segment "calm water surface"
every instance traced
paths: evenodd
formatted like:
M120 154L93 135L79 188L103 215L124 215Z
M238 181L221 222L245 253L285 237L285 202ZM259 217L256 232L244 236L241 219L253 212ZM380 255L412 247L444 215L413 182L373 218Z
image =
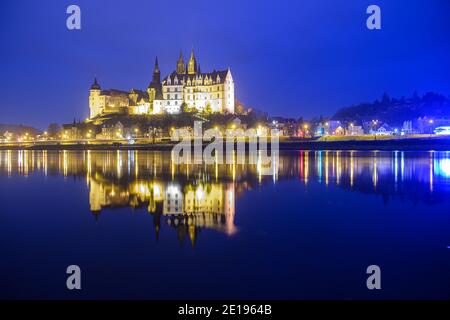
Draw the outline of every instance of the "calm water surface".
M0 151L0 298L16 299L21 298L128 298L175 299L218 298L331 299L450 298L450 152L386 152L304 151L281 153L271 175L262 175L260 165L172 165L170 152L110 151ZM80 265L82 272L82 291L66 290L66 267L72 264ZM369 292L366 287L366 267L372 264L380 265L382 290Z

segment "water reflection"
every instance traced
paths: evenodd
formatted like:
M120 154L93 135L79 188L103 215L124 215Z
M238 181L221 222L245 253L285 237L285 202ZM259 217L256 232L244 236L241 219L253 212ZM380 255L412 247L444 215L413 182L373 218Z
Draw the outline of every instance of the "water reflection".
M333 186L357 192L380 194L386 204L392 196L417 202L434 203L444 200L450 189L450 152L400 152L316 151L301 151L281 153L273 168L270 176L262 175L260 163L252 165L234 163L225 165L219 164L204 165L192 164L174 165L168 152L121 151L0 151L0 175L5 176L17 175L27 177L32 174L80 178L85 179L89 189L89 207L97 221L100 213L107 208L112 210L126 207L143 208L153 216L153 222L157 238L162 224L175 229L181 241L187 236L194 245L198 232L203 228L213 229L231 236L236 233L235 216L236 199L245 191L270 183L279 183L287 179L300 179L305 189L311 184L322 184L327 188Z

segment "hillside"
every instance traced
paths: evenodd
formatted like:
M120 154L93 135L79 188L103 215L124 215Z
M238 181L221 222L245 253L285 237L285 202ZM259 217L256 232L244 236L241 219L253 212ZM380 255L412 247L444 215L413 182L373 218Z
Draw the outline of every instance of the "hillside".
M425 117L433 119L450 119L450 98L440 94L429 92L421 97L415 93L412 97L408 98L392 99L386 94L383 95L381 101L377 100L371 103L365 103L340 109L334 115L332 119L336 120L360 122L369 121L376 119L389 124L398 126L407 120L413 120L421 117Z
M40 133L42 132L38 129L34 128L30 126L21 125L7 124L0 124L0 135L2 135L7 131L15 134L22 135L26 133L28 133L31 135L35 135Z

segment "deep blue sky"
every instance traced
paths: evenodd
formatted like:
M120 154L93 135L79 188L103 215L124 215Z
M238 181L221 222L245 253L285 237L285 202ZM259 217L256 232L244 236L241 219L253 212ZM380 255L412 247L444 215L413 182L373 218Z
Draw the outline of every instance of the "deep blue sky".
M266 111L273 115L308 117L332 114L339 107L377 99L385 90L393 96L409 95L416 89L421 93L432 90L450 95L450 0L409 1L353 0L254 1L234 0L221 1L201 0L179 1L129 0L125 1L87 0L53 0L39 1L3 0L0 6L0 89L0 123L24 123L46 128L49 122L71 122L74 117L84 119L88 114L88 90L95 74L103 88L146 88L151 78L155 55L158 55L163 76L173 70L181 48L186 56L193 46L203 71L231 67L235 81L237 97L246 104ZM382 10L382 31L370 31L365 27L366 9L369 4L378 4ZM66 27L66 7L71 4L80 5L82 13L82 31L69 31Z

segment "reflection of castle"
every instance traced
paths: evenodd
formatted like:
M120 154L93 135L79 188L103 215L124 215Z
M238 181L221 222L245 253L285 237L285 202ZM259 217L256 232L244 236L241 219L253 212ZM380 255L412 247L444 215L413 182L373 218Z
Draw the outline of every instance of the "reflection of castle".
M89 199L91 211L97 218L103 208L131 207L135 208L146 207L149 213L153 214L156 222L155 226L157 233L160 228L160 218L164 217L169 225L176 227L183 225L189 228L189 236L193 242L195 238L196 228L210 228L224 232L229 235L235 234L236 230L234 223L235 210L234 208L235 188L233 183L217 184L219 183L197 184L187 183L183 185L176 182L149 181L139 180L133 181L127 184L118 184L111 182L106 182L98 177L88 178L90 193Z
M450 190L450 167L449 154L442 152L415 153L411 152L329 151L299 151L281 154L271 177L262 175L260 166L243 164L173 165L169 152L121 151L27 151L0 151L0 176L17 174L27 176L34 172L57 176L70 177L87 181L89 188L89 202L91 210L97 219L104 208L141 208L153 215L153 223L158 235L162 221L175 230L180 239L188 236L194 244L198 232L204 228L216 230L230 235L236 232L234 224L236 198L243 192L254 188L265 183L276 183L281 180L297 178L304 185L314 184L333 185L360 192L380 194L386 202L390 197L399 196L415 202L435 203L446 199Z

